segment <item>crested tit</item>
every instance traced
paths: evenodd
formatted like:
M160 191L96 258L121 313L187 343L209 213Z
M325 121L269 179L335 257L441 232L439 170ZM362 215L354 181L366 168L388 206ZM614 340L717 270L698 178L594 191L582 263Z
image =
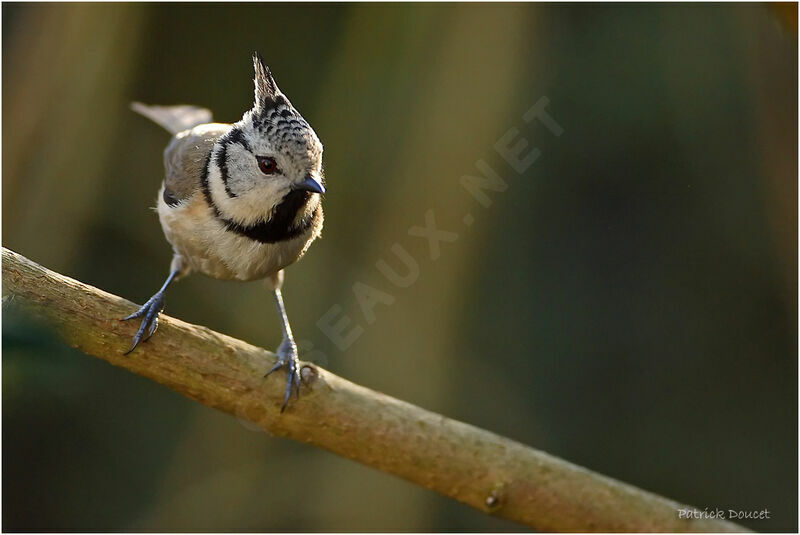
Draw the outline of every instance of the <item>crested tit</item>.
M321 232L323 224L321 196L325 191L322 163L323 147L315 132L279 89L269 69L258 52L253 55L255 74L255 98L253 107L235 124L213 123L210 110L193 106L149 106L134 102L131 108L160 125L174 135L164 152L165 178L158 194L157 209L163 231L174 252L169 275L160 290L137 311L122 321L143 318L128 354L157 330L159 313L163 310L165 289L174 281L194 271L219 279L246 281L265 279L274 297L281 320L283 340L277 352L278 361L266 375L285 367L288 375L281 412L285 409L293 391L299 394L300 376L297 351L281 294L284 268L299 260Z

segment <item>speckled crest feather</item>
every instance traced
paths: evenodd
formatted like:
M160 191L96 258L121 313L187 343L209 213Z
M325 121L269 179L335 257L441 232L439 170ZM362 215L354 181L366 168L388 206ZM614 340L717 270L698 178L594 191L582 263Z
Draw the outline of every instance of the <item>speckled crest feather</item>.
M270 70L265 64L261 55L258 51L253 53L255 97L254 108L255 113L261 113L271 106L275 99L279 95L279 90Z
M288 99L279 89L269 69L257 51L253 56L255 76L255 100L253 108L245 114L241 122L252 124L253 129L265 138L274 139L277 143L273 144L285 155L311 162L321 159L322 145L310 125L294 107Z

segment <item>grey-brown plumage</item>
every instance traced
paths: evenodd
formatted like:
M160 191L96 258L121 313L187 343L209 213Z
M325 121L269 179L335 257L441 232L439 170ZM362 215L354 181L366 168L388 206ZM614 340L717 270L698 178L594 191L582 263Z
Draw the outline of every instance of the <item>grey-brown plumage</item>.
M289 373L283 408L294 390L299 389L299 374L296 348L281 297L283 268L297 261L320 234L324 222L320 194L325 192L322 170L322 145L311 127L281 92L259 54L253 56L255 75L255 99L253 107L235 124L213 123L210 110L194 106L149 106L135 102L131 108L162 126L174 136L164 152L165 177L157 201L157 210L164 233L174 251L170 275L162 288L138 311L125 319L144 317L131 349L154 333L158 324L158 313L163 309L164 291L171 282L193 271L216 278L245 281L265 279L273 292L282 321L284 339L278 351L279 361L268 374L284 366Z
M228 124L215 124L199 123L207 126L200 132L196 133L189 129L182 135L173 137L164 153L165 178L164 183L165 191L176 201L182 201L189 198L192 194L200 190L202 173L209 154L217 140L232 127ZM190 129L199 125L191 125Z

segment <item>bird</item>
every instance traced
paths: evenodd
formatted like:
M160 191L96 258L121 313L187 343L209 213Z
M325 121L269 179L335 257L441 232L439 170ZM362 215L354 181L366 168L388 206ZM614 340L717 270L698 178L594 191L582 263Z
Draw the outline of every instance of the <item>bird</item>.
M285 410L293 392L299 397L301 381L297 348L281 293L285 268L298 261L321 234L323 223L322 195L327 191L322 164L323 146L314 130L281 91L259 52L253 52L254 102L238 122L231 124L213 122L211 110L193 105L159 106L133 102L130 108L166 129L173 136L164 152L165 177L158 193L156 209L163 232L173 251L168 277L159 290L135 312L121 320L126 321L143 318L127 356L156 332L159 314L164 310L165 292L172 283L193 272L224 280L243 281L264 280L273 297L281 321L282 341L276 352L278 360L265 376L285 367L287 376L281 412Z

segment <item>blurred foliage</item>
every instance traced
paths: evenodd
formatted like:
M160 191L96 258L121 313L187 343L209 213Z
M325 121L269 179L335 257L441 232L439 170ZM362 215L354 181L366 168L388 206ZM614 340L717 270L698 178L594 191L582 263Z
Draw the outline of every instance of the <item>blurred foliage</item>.
M200 104L212 108L218 121L235 121L251 103L250 51L261 50L281 87L324 140L327 182L325 233L303 261L289 269L284 292L293 326L308 356L356 382L503 434L622 480L703 508L771 510L771 519L747 524L761 531L797 531L797 11L761 5L358 4L354 5L4 4L3 9L3 244L46 266L140 303L148 298L165 277L171 255L152 210L168 136L127 109L129 101ZM7 531L503 531L518 528L409 484L310 447L275 439L149 382L64 347L10 306L3 313L3 529ZM167 297L168 313L269 348L281 338L277 316L259 283L234 284L193 276L174 286ZM483 158L510 183L485 209L458 184ZM523 175L515 174L493 149L496 140L514 126L542 155ZM315 325L334 304L365 332L342 352ZM375 267L380 258L401 269L391 249L397 242L419 262L420 279L408 288L394 288ZM438 227L460 234L431 261L426 241L408 234L432 208ZM395 298L368 323L352 292L359 281ZM565 134L556 138L538 122L526 126L520 116L543 95Z

